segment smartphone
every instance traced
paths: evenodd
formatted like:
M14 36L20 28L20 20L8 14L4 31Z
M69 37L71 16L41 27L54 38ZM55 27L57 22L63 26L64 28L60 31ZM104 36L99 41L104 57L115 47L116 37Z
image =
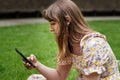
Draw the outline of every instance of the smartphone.
M24 53L22 53L16 48L15 47L15 51L22 57L24 61L28 62L31 66L36 67L32 64L33 63L29 61L23 54Z

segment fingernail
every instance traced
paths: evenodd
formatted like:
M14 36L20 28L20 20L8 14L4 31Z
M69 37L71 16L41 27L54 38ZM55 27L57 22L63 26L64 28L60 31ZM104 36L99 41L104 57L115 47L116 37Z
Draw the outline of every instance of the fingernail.
M31 60L33 60L33 57L31 57Z

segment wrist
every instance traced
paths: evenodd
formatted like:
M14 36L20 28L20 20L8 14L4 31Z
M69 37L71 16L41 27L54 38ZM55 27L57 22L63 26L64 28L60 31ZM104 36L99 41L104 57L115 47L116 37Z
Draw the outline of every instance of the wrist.
M36 61L34 64L35 68L37 68L39 63L39 61Z

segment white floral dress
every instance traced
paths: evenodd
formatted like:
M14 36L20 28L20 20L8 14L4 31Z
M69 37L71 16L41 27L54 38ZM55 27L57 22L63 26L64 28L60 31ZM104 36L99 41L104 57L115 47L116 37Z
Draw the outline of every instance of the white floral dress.
M69 63L73 63L73 65L75 68L80 74L77 79L78 80L82 80L82 76L80 75L88 75L94 72L98 72L96 73L100 74L100 80L120 80L120 77L118 68L118 64L115 57L113 52L111 48L107 42L105 36L97 32L95 33L91 33L86 35L81 39L80 44L80 50L81 48L83 53L82 56L77 56L79 55L72 54L72 57L70 61L70 59L65 61L59 61L58 60L59 64L64 65Z

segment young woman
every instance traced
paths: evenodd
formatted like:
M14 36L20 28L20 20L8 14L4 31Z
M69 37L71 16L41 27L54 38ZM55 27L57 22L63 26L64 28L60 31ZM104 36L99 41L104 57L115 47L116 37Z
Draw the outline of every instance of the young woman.
M28 78L28 80L66 80L69 72L70 72L71 66L73 65L80 74L79 75L77 78L77 80L120 80L118 65L115 58L114 54L106 40L105 36L103 35L98 32L93 31L87 24L83 18L83 17L79 9L76 5L75 3L70 0L58 0L55 2L45 10L44 9L43 14L44 18L48 20L50 24L50 31L54 33L56 38L56 41L58 45L59 50L58 55L58 62L57 67L56 69L50 68L44 65L38 61L34 55L30 55L29 60L36 66L35 69L36 69L43 75L33 75ZM33 69L33 68L30 64L26 63L25 66L29 69Z

